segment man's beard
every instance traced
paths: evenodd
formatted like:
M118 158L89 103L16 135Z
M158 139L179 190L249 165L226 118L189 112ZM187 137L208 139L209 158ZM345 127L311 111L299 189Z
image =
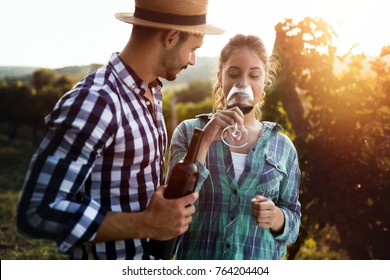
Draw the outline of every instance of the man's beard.
M187 68L187 65L183 66L181 63L178 53L177 48L172 49L174 50L169 51L165 57L163 59L162 64L165 70L165 77L162 77L169 81L174 81L177 77L177 76L180 72L182 70Z

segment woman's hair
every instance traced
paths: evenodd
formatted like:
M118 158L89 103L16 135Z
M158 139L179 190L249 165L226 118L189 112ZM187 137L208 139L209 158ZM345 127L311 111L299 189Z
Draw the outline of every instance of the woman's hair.
M265 46L262 40L258 37L253 35L248 35L238 34L233 37L228 42L221 51L219 59L218 71L222 73L223 66L236 50L243 48L247 48L255 53L262 60L265 65L266 69L265 70L267 82L267 86L270 86L274 80L276 75L277 65L276 61L273 57L269 57L266 50ZM212 94L214 102L213 109L214 112L225 107L225 97L219 81L216 81L213 90ZM255 112L257 117L261 117L261 107L264 102L261 102L255 106Z

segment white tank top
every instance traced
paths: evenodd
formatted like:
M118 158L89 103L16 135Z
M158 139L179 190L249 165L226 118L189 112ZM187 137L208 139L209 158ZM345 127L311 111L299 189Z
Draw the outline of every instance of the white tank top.
M237 153L232 152L231 154L235 173L235 177L237 182L243 172L245 167L246 160L248 156L247 154L243 154Z

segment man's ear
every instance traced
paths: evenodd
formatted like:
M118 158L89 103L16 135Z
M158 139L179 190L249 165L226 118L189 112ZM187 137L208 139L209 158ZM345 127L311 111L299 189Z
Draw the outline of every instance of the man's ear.
M169 50L176 46L179 41L180 37L180 31L176 30L168 30L164 32L162 38L164 46Z

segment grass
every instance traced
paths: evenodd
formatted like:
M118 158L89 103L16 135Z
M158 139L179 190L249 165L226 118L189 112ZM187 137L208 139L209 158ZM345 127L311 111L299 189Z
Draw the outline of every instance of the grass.
M16 203L20 192L12 191L2 192L0 194L0 220L1 228L0 235L0 259L16 260L20 259L27 260L42 260L65 259L64 255L57 253L56 243L45 240L41 240L31 239L18 233L15 225L16 209Z
M16 205L30 159L34 149L33 144L28 140L29 132L27 128L19 132L25 140L9 140L3 132L5 131L4 126L0 126L0 260L32 260L65 259L65 256L57 252L57 247L55 243L50 241L32 239L19 233L16 228Z

